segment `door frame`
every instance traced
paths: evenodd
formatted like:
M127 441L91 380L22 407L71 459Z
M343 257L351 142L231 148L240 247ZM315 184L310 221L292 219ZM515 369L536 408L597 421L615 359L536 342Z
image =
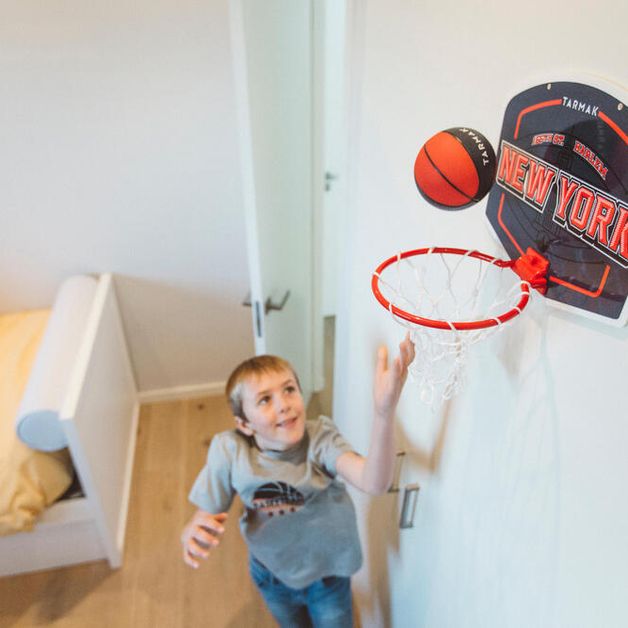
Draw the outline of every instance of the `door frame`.
M312 215L311 233L312 255L312 273L310 285L312 299L311 360L312 384L314 391L321 391L326 385L324 373L324 341L323 282L334 282L338 287L341 274L339 267L332 277L324 277L325 235L324 216L325 172L324 131L325 123L324 91L325 87L325 8L326 2L308 0L311 14L312 78L312 148L311 197ZM238 138L241 158L241 177L247 248L259 260L259 244L255 235L257 230L257 203L254 173L255 165L252 147L252 134L249 104L248 79L242 0L229 0L230 23ZM266 353L261 269L249 260L253 335L256 354ZM346 79L349 75L345 42L343 65ZM346 161L343 160L340 176L346 180ZM346 0L332 0L343 3L346 12L350 10L351 3ZM346 119L347 104L346 90L342 105L343 113ZM337 225L341 231L345 228L343 216L339 216ZM348 135L346 131L340 140L347 147Z

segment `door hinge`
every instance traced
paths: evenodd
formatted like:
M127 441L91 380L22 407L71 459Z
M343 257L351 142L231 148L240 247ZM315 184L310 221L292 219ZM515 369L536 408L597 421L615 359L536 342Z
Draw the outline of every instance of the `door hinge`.
M331 183L338 178L338 175L334 174L330 172L325 172L325 191L330 191L331 187Z

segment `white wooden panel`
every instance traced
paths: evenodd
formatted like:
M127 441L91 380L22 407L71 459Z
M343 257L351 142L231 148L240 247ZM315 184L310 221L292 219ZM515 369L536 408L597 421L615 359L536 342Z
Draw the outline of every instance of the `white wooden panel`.
M111 275L102 275L68 394L62 410L62 419L75 465L88 500L108 558L113 568L119 566L121 561L136 434L138 410L137 395L119 314Z
M0 539L0 576L13 575L107 558L88 500L83 498L58 502L45 511L33 531L14 534Z

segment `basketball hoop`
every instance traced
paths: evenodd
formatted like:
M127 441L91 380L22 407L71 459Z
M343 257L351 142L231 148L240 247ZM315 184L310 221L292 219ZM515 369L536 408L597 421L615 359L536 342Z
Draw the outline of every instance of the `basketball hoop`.
M529 302L531 286L544 294L546 287L546 278L549 262L532 248L516 260L501 260L478 251L446 247L430 247L402 252L382 262L373 273L371 284L374 295L396 322L407 328L416 347L416 358L410 368L411 377L418 383L422 401L433 406L437 401L449 399L459 392L464 383L464 366L467 360L469 347L489 337L518 316Z

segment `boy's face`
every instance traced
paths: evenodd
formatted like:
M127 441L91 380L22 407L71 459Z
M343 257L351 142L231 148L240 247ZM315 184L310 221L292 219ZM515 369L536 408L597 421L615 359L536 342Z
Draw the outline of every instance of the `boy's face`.
M305 434L305 414L304 401L293 373L287 369L281 371L264 373L256 377L251 377L244 381L242 387L242 405L246 420L236 416L237 427L244 434L254 436L258 446L262 449L285 450L299 443Z

